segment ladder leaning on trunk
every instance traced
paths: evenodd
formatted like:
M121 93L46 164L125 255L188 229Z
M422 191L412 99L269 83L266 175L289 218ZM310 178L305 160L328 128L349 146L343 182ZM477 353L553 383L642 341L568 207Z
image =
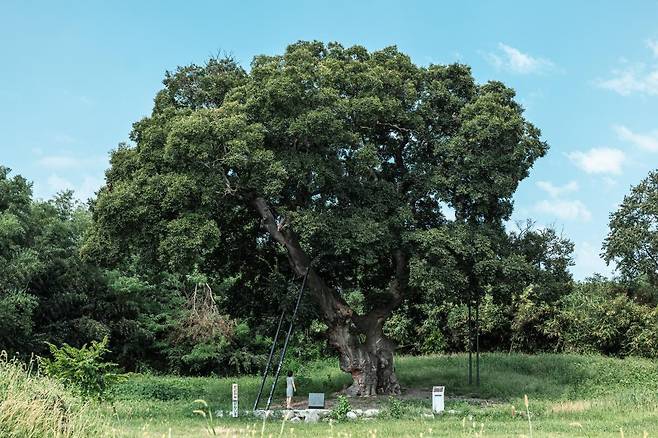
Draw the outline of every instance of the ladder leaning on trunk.
M303 295L310 269L310 265L305 273L292 315L289 322L289 326L279 358L279 362L274 375L274 379L270 390L265 409L267 410L270 408L274 392L278 381L293 327L295 318ZM277 328L270 351L267 363L263 373L262 380L253 408L254 411L257 410L258 406L272 362L281 327L286 313L284 308L281 314L278 323Z

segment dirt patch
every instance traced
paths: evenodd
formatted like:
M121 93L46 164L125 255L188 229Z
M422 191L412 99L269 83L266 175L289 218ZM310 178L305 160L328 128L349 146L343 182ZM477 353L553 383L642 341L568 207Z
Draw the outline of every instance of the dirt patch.
M388 405L389 395L378 395L366 397L348 397L350 404L354 409L380 409ZM423 401L431 404L431 387L427 388L411 388L403 389L401 395L395 398L405 401ZM489 407L504 404L502 400L456 396L451 397L446 397L446 401L457 401L481 407ZM328 394L325 401L325 407L330 410L334 405L338 396L343 394L340 392ZM294 409L305 409L307 406L307 400L300 397L295 397L292 404ZM273 408L282 408L283 406L273 406Z

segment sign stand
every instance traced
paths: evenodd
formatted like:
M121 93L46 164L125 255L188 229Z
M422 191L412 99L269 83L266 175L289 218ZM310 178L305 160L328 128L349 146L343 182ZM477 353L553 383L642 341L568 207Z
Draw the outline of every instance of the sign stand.
M233 382L232 387L232 408L231 415L234 419L238 417L238 384Z
M444 405L444 392L445 386L433 386L432 391L432 411L435 413L439 413L443 412L445 408Z

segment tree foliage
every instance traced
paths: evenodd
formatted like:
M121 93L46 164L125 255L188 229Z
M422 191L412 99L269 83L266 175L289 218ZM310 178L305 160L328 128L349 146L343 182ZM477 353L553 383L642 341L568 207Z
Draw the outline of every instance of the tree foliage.
M53 344L48 344L52 358L42 358L39 367L49 376L61 381L65 385L74 388L84 395L100 399L111 397L112 386L123 380L124 376L118 373L116 364L105 361L104 355L109 352L107 335L100 342L92 341L90 345L85 344L79 349L66 344L59 348Z
M653 286L658 286L658 171L653 171L636 186L632 188L630 193L625 197L617 211L610 215L610 230L603 247L605 259L609 262L614 262L622 275L629 279L637 279L644 276Z
M230 59L211 60L204 66L187 66L167 75L150 116L136 123L131 136L134 147L122 146L113 153L106 183L93 207L94 225L84 249L86 254L115 267L134 257L145 272L171 271L186 274L197 268L215 277L241 275L234 289L243 291L248 281L264 277L253 272L284 256L297 276L310 269L309 286L320 316L328 325L330 343L341 352L341 366L358 380L368 367L390 367L391 361L368 346L390 352L380 332L383 321L414 291L408 280L412 259L421 258L421 245L443 245L469 279L470 291L476 287L471 276L494 276L493 255L504 234L501 223L511 215L513 192L548 146L539 139L539 130L523 118L521 106L514 101L514 92L498 81L477 85L466 65L419 67L393 46L373 53L359 46L302 42L289 46L283 55L255 57L248 73ZM360 297L362 312L355 312L346 300L348 296ZM446 204L455 210L455 222L444 216ZM487 262L475 261L487 252ZM473 246L467 242L474 237L480 244Z

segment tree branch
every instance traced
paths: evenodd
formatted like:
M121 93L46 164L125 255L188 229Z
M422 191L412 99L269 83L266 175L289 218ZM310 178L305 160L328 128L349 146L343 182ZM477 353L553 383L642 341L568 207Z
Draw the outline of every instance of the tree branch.
M320 307L325 322L330 325L339 322L343 323L354 315L353 311L338 293L327 286L311 265L311 260L301 246L298 237L289 226L281 227L272 209L263 197L254 197L250 202L261 218L262 226L276 242L285 247L290 265L297 275L302 276L308 271L307 283L311 295Z

